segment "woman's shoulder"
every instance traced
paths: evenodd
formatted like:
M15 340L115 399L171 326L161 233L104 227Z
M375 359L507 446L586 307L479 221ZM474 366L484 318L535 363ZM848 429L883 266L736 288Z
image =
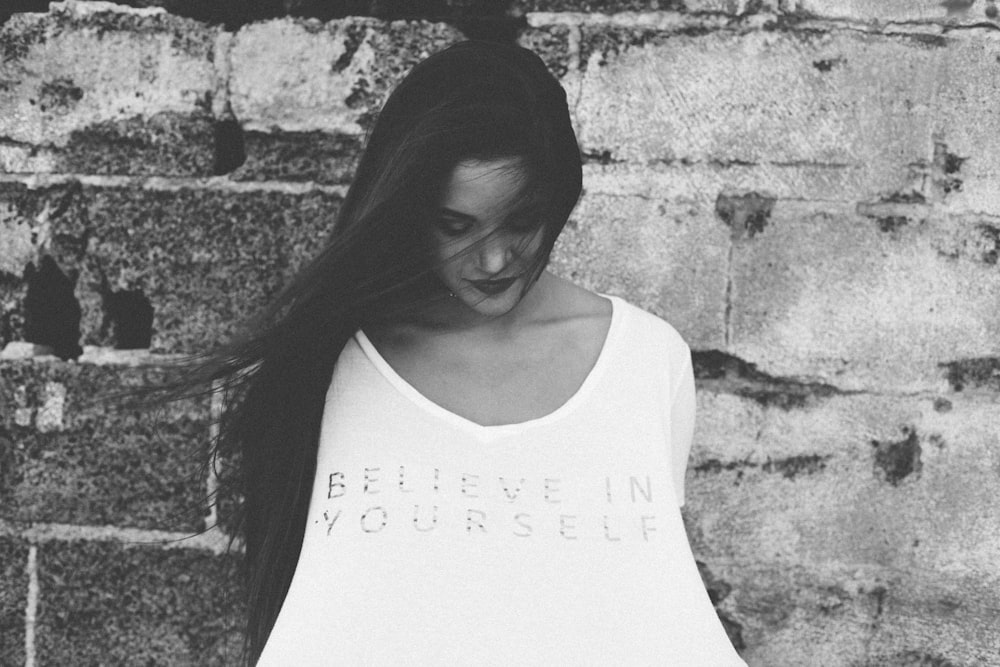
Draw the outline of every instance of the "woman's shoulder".
M601 295L566 279L546 272L540 282L544 281L544 286L548 297L545 301L549 304L545 319L564 319L593 318L610 320L612 313L613 307L609 300Z
M658 338L663 339L670 344L679 347L687 347L687 343L677 329L663 317L642 307L634 304L621 297L613 297L635 322L637 326L647 331Z
M595 292L564 279L559 279L562 283L559 287L563 291L564 303L566 307L578 313L589 313L595 317L613 318L618 321L616 327L625 344L629 347L659 351L673 358L684 357L690 355L690 348L682 336L674 326L663 317L632 303L625 297Z
M639 363L648 370L668 368L671 375L678 372L690 363L691 355L690 347L675 327L661 316L632 303L622 297L611 296L620 315L620 347L626 350L633 363Z

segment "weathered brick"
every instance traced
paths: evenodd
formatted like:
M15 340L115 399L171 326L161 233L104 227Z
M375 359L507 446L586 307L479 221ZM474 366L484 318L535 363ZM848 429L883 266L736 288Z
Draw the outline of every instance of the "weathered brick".
M61 6L47 14L17 14L0 28L4 59L0 64L0 136L5 137L0 156L0 171L49 171L112 174L211 175L214 160L211 103L215 90L214 41L217 30L196 22L168 15L104 6L98 11L87 11L80 7Z
M719 32L698 36L670 34L652 29L583 25L580 51L586 69L575 117L584 152L598 154L607 151L610 160L738 165L818 166L832 171L849 170L855 182L869 184L863 198L922 186L933 165L932 137L969 162L961 165L966 187L947 196L957 204L991 211L997 205L987 180L997 176L997 112L986 100L996 96L995 57L1000 46L985 33L973 32L964 36L876 35L847 31L787 31L738 34Z
M0 664L9 665L25 664L25 612L27 605L27 595L29 576L27 569L29 547L27 543L17 538L0 537Z
M995 434L1000 422L997 395L944 395L951 407L943 411L933 395L910 398L868 394L833 396L802 409L787 410L763 405L703 381L699 398L701 413L712 417L699 420L686 486L690 519L701 528L691 537L696 550L715 558L752 560L764 553L773 565L820 567L865 563L935 572L946 570L965 576L997 579L993 564L1000 553L1000 508L991 500L1000 489L1000 480L995 463ZM919 466L882 456L888 445L906 443Z
M997 19L997 15L994 4L988 0L973 0L958 2L943 2L936 0L795 0L787 5L797 14L830 19L846 19L852 21L930 23L950 25L955 24L982 23Z
M361 136L348 134L332 135L319 132L290 132L276 131L268 132L250 131L245 133L246 160L232 175L233 180L259 180L312 181L324 184L346 184L351 181L357 160L360 156L362 140Z
M35 246L32 240L34 231L28 221L19 216L13 206L7 201L0 201L0 350L8 341L23 337L23 314L20 310L20 305L25 296L25 286L22 279L25 266L35 258Z
M206 340L219 340L235 331L238 324L264 305L268 297L303 264L318 253L332 225L340 197L317 192L296 195L278 192L236 193L191 190L171 192L109 189L93 191L88 213L95 232L88 256L91 268L82 274L81 287L96 278L92 269L99 262L112 284L140 288L156 309L152 349L166 351L192 351L206 348ZM79 289L84 315L85 340L93 340L100 306L99 295Z
M814 382L803 382L793 378L771 376L757 369L755 365L718 350L708 349L694 349L692 353L693 369L696 380L709 381L723 381L727 391L735 395L750 399L765 407L775 407L788 410L806 407L842 392L832 385ZM788 464L808 467L823 464L811 455L805 458L795 457Z
M208 409L206 400L191 399L144 410L124 408L103 396L164 381L164 371L153 366L129 368L39 360L35 362L0 362L0 423L7 434L2 453L9 466L0 490L4 519L27 521L122 526L193 532L202 528L206 480L200 464L208 438Z
M609 1L599 0L515 0L512 9L519 12L563 12L602 13L611 14L621 12L644 12L666 10L682 10L686 7L684 0L613 0Z
M605 25L586 25L580 27L579 64L584 71L596 67L605 67L623 53L635 48L646 46L653 47L661 46L668 42L672 36L669 32L661 30L655 26L640 24L633 26L625 26L613 24Z
M878 661L909 649L937 654L959 664L977 664L1000 649L996 634L988 630L1000 620L994 592L1000 583L994 563L1000 555L1000 509L993 500L1000 490L996 446L1000 402L996 395L943 394L912 397L866 394L832 396L791 411L734 395L727 381L700 381L699 420L686 485L686 521L696 557L714 565L713 573L733 587L726 608L743 627L749 664L802 665L898 664ZM880 445L912 441L921 462L894 485L885 473L892 463L879 458ZM881 586L882 603L873 597ZM880 577L860 576L870 570Z
M203 176L215 173L213 149L217 124L206 114L183 115L172 113L157 113L147 117L133 117L126 120L101 121L70 133L65 145L57 147L50 145L37 146L24 143L0 143L0 172L17 173L75 173L105 175L154 175L169 176L190 175Z
M933 181L932 197L945 201L951 209L1000 215L1000 202L997 185L1000 180L1000 107L995 103L1000 96L1000 78L996 75L1000 64L1000 40L995 39L996 30L970 30L971 37L950 42L947 49L947 57L938 62L936 76L939 87L931 102L935 126L934 149L929 171Z
M845 667L864 664L866 629L871 622L876 604L871 591L880 590L880 584L851 571L834 573L785 567L779 571L757 563L742 563L735 567L723 561L709 561L713 575L732 590L722 603L723 613L737 625L746 644L742 656L748 665L765 665L777 667L792 667L796 665L820 665L832 667Z
M264 132L276 129L288 132L322 131L335 136L344 135L362 137L390 91L414 64L434 52L462 39L462 34L449 26L415 21L380 22L372 19L353 18L324 24L314 20L278 20L248 25L236 33L231 50L230 101L234 114L246 130Z
M740 17L763 12L777 12L781 10L782 0L684 0L684 10L690 13L697 14L707 13L712 14L721 14Z
M676 205L696 206L707 213L713 211L720 193L760 193L779 199L845 202L863 199L872 189L872 182L865 179L864 169L859 166L830 168L821 164L747 164L715 162L692 163L682 160L647 165L617 161L611 150L585 152L585 187L590 192L662 198ZM905 174L891 174L883 183L886 190L893 191L906 188L912 181Z
M553 255L552 268L559 274L597 291L615 293L668 319L694 347L714 348L723 346L725 338L726 270L728 247L728 229L705 216L659 198L601 193L587 193L569 220Z
M180 175L193 175L200 176L212 174L215 157L214 151L215 123L207 113L182 114L159 112L146 117L134 117L126 120L104 121L92 124L85 129L73 131L55 166L61 172L107 175L114 174L175 176Z
M153 6L161 7L174 14L212 23L221 23L231 30L250 23L285 16L318 19L324 21L355 16L368 16L383 19L423 19L439 21L465 21L503 17L506 4L490 0L258 0L252 3L226 1L206 3L202 0L128 0L118 4L145 7ZM37 11L44 11L46 3L39 3ZM94 0L78 0L86 3Z
M956 576L945 568L938 572L922 570L902 575L887 588L887 593L881 601L883 613L877 616L869 647L869 663L891 667L908 667L912 665L987 665L995 663L1000 652L1000 641L995 630L1000 622L1000 609L997 604L996 581L978 576Z
M961 359L941 364L946 370L948 383L955 391L961 391L967 388L974 388L987 387L995 391L1000 391L1000 356Z
M713 573L732 590L723 603L726 614L738 625L747 647L741 653L748 664L784 667L819 665L826 667L855 667L860 665L886 667L991 665L996 655L995 624L995 599L976 580L948 573L925 573L855 563L839 568L771 568L756 562L726 563L713 563Z
M24 340L26 336L26 317L25 300L27 296L26 270L29 264L39 268L39 249L52 241L48 220L50 212L58 210L65 214L71 210L72 194L66 190L54 190L44 189L33 191L20 183L1 183L0 188L0 228L4 233L0 245L0 329L0 347L14 340ZM64 258L57 256L57 264L65 265Z
M736 246L733 259L730 351L773 375L815 377L842 388L934 389L942 384L946 374L941 364L966 358L998 356L997 341L1000 337L1000 276L973 239L980 233L973 224L961 225L946 217L932 217L883 232L878 220L779 200L764 231Z
M518 44L523 47L529 49L541 57L553 74L558 78L563 78L567 73L577 68L576 58L572 55L570 45L571 35L575 28L565 25L555 25L542 28L534 28L530 27L522 30L518 37ZM571 107L573 103L572 97L570 103ZM566 91L570 94L575 91Z
M82 310L82 344L113 346L116 342L112 330L105 326L106 298L102 296L101 275L106 275L111 292L138 291L154 307L152 350L174 352L202 350L234 332L239 323L258 310L286 279L319 250L330 229L340 201L339 196L316 191L303 194L191 189L164 190L87 186L72 183L33 190L17 184L0 185L0 202L7 202L8 218L23 221L44 236L45 248L76 286L76 295Z
M37 647L39 664L122 664L221 665L236 664L242 609L237 559L194 550L166 549L97 542L50 542L40 545L38 558L40 589Z

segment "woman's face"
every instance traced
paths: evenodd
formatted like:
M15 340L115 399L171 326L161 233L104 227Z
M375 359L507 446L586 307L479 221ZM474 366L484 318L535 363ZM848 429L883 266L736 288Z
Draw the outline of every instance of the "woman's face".
M497 317L510 312L518 303L530 280L534 260L542 245L544 230L542 218L522 201L523 175L518 158L503 158L494 160L461 162L445 182L439 207L432 222L432 246L438 263L437 275L459 303L482 317Z

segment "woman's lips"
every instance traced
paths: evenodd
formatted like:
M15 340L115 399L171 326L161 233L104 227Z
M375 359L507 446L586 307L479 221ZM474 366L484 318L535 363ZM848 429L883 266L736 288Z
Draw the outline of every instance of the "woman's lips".
M479 291L490 296L494 296L502 293L508 289L518 280L519 276L510 278L486 280L469 280L468 282Z

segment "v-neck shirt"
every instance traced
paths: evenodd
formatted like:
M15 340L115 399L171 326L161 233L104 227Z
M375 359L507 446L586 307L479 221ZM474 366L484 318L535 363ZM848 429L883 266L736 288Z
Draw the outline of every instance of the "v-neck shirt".
M744 665L727 638L698 573L681 518L684 473L694 424L694 388L690 350L677 331L662 319L611 296L612 321L597 360L576 392L553 412L521 423L484 426L437 405L400 376L360 331L347 343L336 365L326 400L305 536L295 576L258 665L674 665L714 667Z
M483 440L490 440L555 421L576 409L578 405L587 400L588 395L605 371L610 353L617 345L617 337L620 331L624 302L617 297L605 296L612 304L611 320L598 355L583 381L569 399L553 411L541 417L510 424L484 426L443 407L428 398L395 370L361 329L355 335L355 341L361 348L371 363L395 389L405 396L421 409Z

